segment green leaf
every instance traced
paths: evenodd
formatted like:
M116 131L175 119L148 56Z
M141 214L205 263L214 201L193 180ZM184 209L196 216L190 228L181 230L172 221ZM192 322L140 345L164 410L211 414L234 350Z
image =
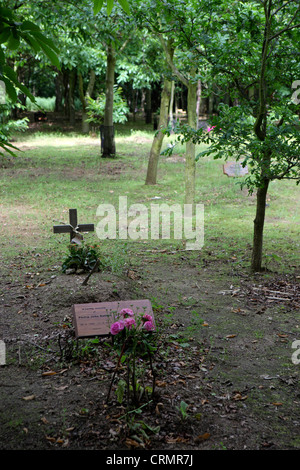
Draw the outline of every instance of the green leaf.
M54 51L57 53L59 53L59 49L57 48L52 40L40 32L42 31L31 31L31 35L33 35L40 45L44 44L49 47Z
M11 34L8 39L8 43L7 45L9 50L14 50L18 48L20 43L20 39L19 37L14 35L15 34Z
M13 19L13 11L10 9L4 7L0 7L0 17L3 18L8 19L6 18L10 19Z
M124 395L126 386L126 382L122 379L120 381L119 379L118 386L116 392L118 402L121 404L123 400Z
M118 0L118 1L120 5L123 9L128 15L130 14L130 10L129 3L128 4L127 0Z
M59 60L57 56L49 46L44 43L40 42L39 44L41 48L50 60L54 66L55 65L59 70L60 68L60 64Z
M105 0L94 0L94 6L93 10L95 15L100 11L103 5L104 1Z
M1 47L0 48L0 66L5 64L5 56L3 51Z
M18 151L22 151L21 150L14 146L9 143L6 143L0 142L0 148L2 148L8 153L12 156L15 157L17 156L14 152L9 149L12 148ZM2 154L4 153L0 152L1 155L4 155Z
M5 27L7 28L4 28L0 35L0 42L1 44L6 42L8 39L10 35L11 29L9 27Z
M9 66L5 65L3 68L3 72L9 80L27 96L29 97L31 101L35 101L35 98L27 88L27 87L22 84L19 82L16 74L13 69L12 70Z
M107 14L110 15L112 11L114 3L114 0L107 0Z
M36 53L38 53L41 49L40 45L38 43L33 37L28 34L27 34L23 36L23 38L27 43L34 51Z
M16 102L17 98L17 95L15 87L13 85L9 79L5 77L2 77L2 81L6 84L5 85L6 92L13 103Z
M32 22L27 20L25 20L20 27L20 30L23 31L40 31L40 30L39 26Z

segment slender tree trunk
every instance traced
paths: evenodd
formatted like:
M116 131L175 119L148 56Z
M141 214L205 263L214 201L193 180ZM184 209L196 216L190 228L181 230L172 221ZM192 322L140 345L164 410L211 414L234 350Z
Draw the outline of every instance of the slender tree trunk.
M94 88L95 80L96 75L94 70L91 70L90 73L89 82L85 93L84 94L83 81L82 75L80 72L78 73L79 89L79 94L82 105L82 132L85 134L89 133L89 122L87 122L87 114L88 98L91 97Z
M69 107L69 101L68 97L69 89L69 73L71 72L67 69L63 69L62 73L63 85L63 92L64 104L63 108L64 110L64 114L65 118L69 118L70 114Z
M186 152L185 175L185 204L194 204L195 198L195 172L196 168L195 157L195 145L191 140L186 143ZM188 85L188 124L191 128L196 129L197 127L197 116L196 112L197 98L197 83L191 78Z
M201 82L202 81L198 80L197 91L197 99L196 114L197 124L197 128L198 130L199 120L200 113L201 107L201 101L202 87Z
M271 155L268 153L263 154L260 162L261 172L261 184L258 188L257 195L256 216L254 222L253 247L251 265L251 271L257 272L262 270L263 228L264 230L266 199L269 183L269 172ZM266 138L267 126L267 92L266 77L267 59L271 26L270 14L271 6L271 2L269 2L268 8L265 8L266 21L264 35L264 39L262 51L261 65L259 87L259 107L254 126L254 131L256 135L261 142L264 142Z
M188 101L187 105L188 125L195 130L197 127L197 117L196 113L197 99L197 81L195 78L196 71L193 66L190 71L190 75L188 79L177 69L173 62L173 57L170 53L172 43L171 39L167 45L163 38L159 33L159 38L164 49L169 67L177 77L188 89ZM186 142L186 153L185 176L185 204L190 204L194 205L195 191L195 145L192 141Z
M146 91L145 111L145 123L147 124L151 124L152 122L152 112L151 93L151 88L147 88Z
M170 102L169 109L169 123L173 132L174 129L174 122L173 113L174 101L174 97L175 83L176 82L172 81L171 92Z
M167 128L169 105L170 101L171 91L172 82L164 78L164 84L161 96L160 114L159 119L158 130L154 137L152 145L148 162L148 166L146 180L146 185L153 185L157 183L157 174L158 162L161 149L164 137L164 135L161 129Z
M257 193L256 216L254 222L253 248L252 253L251 270L254 272L258 272L262 270L262 263L263 241L263 236L265 216L266 200L267 193L269 184L269 180L266 179L262 187L258 188Z
M115 67L116 61L116 56L115 51L112 45L108 45L107 50L107 58L106 81L106 93L105 110L102 131L103 135L102 146L102 157L104 158L115 157L116 152L115 143L114 133L113 112L114 90Z
M58 71L58 72L55 79L55 111L58 112L62 112L63 110L63 77L61 71Z
M69 121L71 126L75 126L75 109L74 94L76 78L76 73L75 69L72 69L69 74L68 93L69 113Z

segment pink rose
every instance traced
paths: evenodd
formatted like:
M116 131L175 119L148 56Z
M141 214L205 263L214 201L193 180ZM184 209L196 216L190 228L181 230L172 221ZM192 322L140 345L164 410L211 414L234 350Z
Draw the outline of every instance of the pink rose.
M128 316L130 317L134 316L134 314L132 310L128 308L123 308L120 313L123 317L123 318L127 318Z
M119 321L112 324L111 327L110 331L112 335L116 335L117 334L124 329L125 325L123 321Z
M151 331L154 330L155 326L154 328L154 325L152 321L146 321L143 326L147 331Z
M153 320L151 316L152 315L146 314L145 315L144 314L142 318L144 322L145 321L149 321L152 322Z
M124 324L126 328L131 329L133 325L134 327L136 323L135 324L135 319L131 317L129 318L125 318L124 320Z

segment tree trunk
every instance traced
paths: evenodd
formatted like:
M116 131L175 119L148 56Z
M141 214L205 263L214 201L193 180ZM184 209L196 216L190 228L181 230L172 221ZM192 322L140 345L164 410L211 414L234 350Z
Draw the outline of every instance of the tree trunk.
M145 111L145 123L147 124L151 124L152 122L152 112L151 93L151 88L147 88L146 91Z
M69 122L71 126L75 126L75 109L74 94L76 78L76 73L75 69L72 69L69 74L68 91L69 114Z
M114 90L114 82L115 72L116 56L115 51L112 45L109 45L107 49L107 58L106 81L106 94L105 109L102 132L103 132L102 151L102 157L104 158L115 157L116 152L114 134L113 112Z
M58 72L55 79L55 111L58 112L62 112L63 110L63 77L61 71L58 71Z
M170 100L169 111L169 125L171 126L172 132L174 129L174 119L173 115L174 99L175 83L176 82L172 81L171 92Z
M153 141L150 153L148 164L147 174L146 179L146 185L153 185L157 183L157 170L159 157L164 137L164 135L161 129L167 128L169 107L171 92L172 82L164 78L164 84L161 96L160 114L159 118L158 131L155 135Z
M183 84L187 87L188 91L187 103L188 125L193 129L197 129L197 117L196 113L197 99L197 82L195 78L196 72L194 67L191 68L189 78L186 78L176 67L173 62L173 56L170 52L174 52L174 48L172 44L172 40L169 40L168 45L164 40L161 34L158 35L165 52L168 64L171 70ZM185 176L185 204L192 204L194 208L195 190L195 145L191 140L186 143L186 153Z
M269 183L269 179L265 179L263 187L258 188L257 193L256 216L254 222L253 248L252 254L251 269L254 272L258 272L262 270L262 262L263 240L263 234L265 217L266 199Z
M85 93L84 94L83 81L82 75L80 72L78 73L79 87L79 94L82 106L82 132L85 134L89 133L89 122L87 122L87 115L88 97L92 97L91 96L93 92L95 82L95 78L96 76L94 70L91 70L90 73L89 82Z
M69 75L70 71L66 69L64 69L62 70L63 90L63 94L64 104L63 108L64 112L64 116L68 119L70 115L69 108L68 92L69 90Z
M197 128L198 130L199 123L199 119L201 107L201 101L202 89L202 85L200 80L198 80L197 91L197 101L196 112Z
M185 175L185 204L194 204L195 198L195 174L196 170L195 155L195 145L190 139L186 144L186 152ZM197 116L196 112L197 100L197 83L191 78L188 85L188 124L191 128L196 129L197 127Z

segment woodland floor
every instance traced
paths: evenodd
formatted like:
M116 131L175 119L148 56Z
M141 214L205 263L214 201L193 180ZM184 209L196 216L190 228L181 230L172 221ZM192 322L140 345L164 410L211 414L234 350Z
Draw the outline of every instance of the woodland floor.
M62 274L60 267L55 266L39 272L38 278L24 265L25 259L17 259L2 272L0 280L1 303L5 307L0 320L7 351L7 365L0 368L0 450L41 450L52 449L117 451L136 449L180 451L215 450L295 450L300 448L300 418L299 365L292 363L292 342L299 339L299 275L277 277L275 273L250 276L235 271L234 261L223 263L208 259L197 258L184 251L180 253L140 253L138 263L123 278L101 273L92 274L87 286L81 286L85 274ZM72 304L151 297L157 323L162 326L160 345L154 364L158 374L156 381L156 395L151 403L135 416L135 423L142 423L134 429L125 421L126 408L118 404L113 391L107 405L106 398L115 363L102 339L95 347L98 353L74 364L66 360L67 340L73 335L71 312ZM181 400L189 405L186 420L178 410ZM193 318L192 311L200 312L201 319ZM161 298L164 292L162 305L152 300ZM167 327L164 319L168 316L172 319ZM65 353L64 365L59 359Z

